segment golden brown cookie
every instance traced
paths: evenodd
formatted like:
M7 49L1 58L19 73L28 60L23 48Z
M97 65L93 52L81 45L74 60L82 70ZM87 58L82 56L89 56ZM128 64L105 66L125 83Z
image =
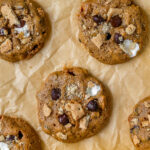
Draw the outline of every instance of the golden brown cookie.
M44 11L29 0L1 0L0 3L0 57L8 61L15 62L26 58L30 58L38 52L42 47L44 43L47 32L46 22L45 17Z
M1 117L0 115L0 150L41 150L41 143L39 138L34 130L28 123L21 119L17 118L10 117L2 115Z
M80 140L94 135L98 133L103 126L105 125L106 121L110 115L110 106L108 102L108 98L104 89L104 87L101 82L100 82L95 78L90 75L87 71L81 68L73 67L75 68L67 68L62 71L55 72L49 75L49 76L38 93L37 95L38 103L38 110L39 120L42 127L45 132L51 135L60 141L65 142L76 142Z
M150 97L148 97L141 101L135 106L133 111L131 115L129 116L130 132L131 137L132 141L137 149L142 150L149 150L150 148Z
M142 50L144 43L146 39L146 33L148 25L147 24L147 20L145 16L139 7L132 2L132 0L101 0L98 2L92 1L87 1L82 3L81 6L80 11L78 15L79 29L80 30L79 37L79 41L84 44L87 49L92 56L97 59L101 62L107 64L117 64L125 62L133 58Z

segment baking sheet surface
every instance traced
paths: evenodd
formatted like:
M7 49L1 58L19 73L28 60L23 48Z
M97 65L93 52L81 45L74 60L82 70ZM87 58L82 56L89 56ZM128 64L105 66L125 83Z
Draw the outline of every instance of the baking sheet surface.
M18 63L10 63L0 59L0 114L12 115L24 118L26 120L32 125L39 134L43 142L44 150L134 150L134 149L129 136L129 128L127 119L132 110L134 105L141 99L150 95L150 42L149 42L141 55L126 63L119 65L111 66L102 64L90 56L86 50L81 46L77 39L78 33L78 28L74 18L80 5L81 0L35 0L44 8L48 15L51 25L51 33L43 49L35 56L29 60L22 61ZM48 74L57 70L61 70L63 66L79 66L88 69L90 73L91 73L108 86L113 96L113 111L109 123L100 133L93 137L74 144L64 144L57 141L43 132L39 124L37 114L37 102L35 96L40 87L42 82L47 78ZM149 17L150 21L150 0L135 0L145 11Z

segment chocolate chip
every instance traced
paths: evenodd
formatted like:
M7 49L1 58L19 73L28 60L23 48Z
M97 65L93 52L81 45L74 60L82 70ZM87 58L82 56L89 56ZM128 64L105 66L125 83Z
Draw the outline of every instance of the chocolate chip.
M36 50L38 47L38 45L35 45L32 49L32 50Z
M21 139L22 139L23 135L21 131L19 131L18 134L18 138Z
M61 95L61 90L58 88L54 88L53 90L52 88L51 95L52 99L55 100L59 99Z
M42 34L45 34L46 32L47 31L43 31Z
M11 135L7 136L6 140L8 141L12 141L15 140L15 136L14 135Z
M122 20L118 15L113 17L110 19L110 22L113 27L118 27L122 24Z
M93 111L97 111L99 107L98 106L97 100L95 99L96 100L91 100L87 105L88 110Z
M59 121L62 125L65 125L69 123L69 120L67 115L66 114L62 114L64 115L61 115L58 117Z
M105 21L104 18L99 15L95 15L94 17L93 15L93 21L97 23L99 25L103 22Z
M118 33L115 33L114 38L115 43L119 44L123 43L124 39L122 35Z
M111 39L111 35L112 34L108 33L106 35L106 40L110 40Z
M73 72L69 71L68 70L68 74L73 75L71 76L75 76L75 74Z

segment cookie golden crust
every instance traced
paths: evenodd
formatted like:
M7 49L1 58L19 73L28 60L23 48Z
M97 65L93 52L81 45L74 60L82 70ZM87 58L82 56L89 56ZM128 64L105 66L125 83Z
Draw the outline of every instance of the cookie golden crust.
M118 64L123 63L135 57L142 49L144 45L146 38L146 34L148 29L147 21L146 17L138 6L134 4L131 0L99 0L99 2L91 1L86 1L81 4L80 12L78 14L79 34L79 40L86 48L93 57L97 59L101 62L107 64Z
M47 31L47 27L45 18L45 14L43 10L29 0L1 0L0 3L0 57L8 61L15 62L26 58L30 58L38 52L42 47L44 43L46 37Z
M18 118L14 118L2 115L1 117L0 115L0 149L5 150L41 150L41 143L39 138L34 130L28 123L23 120Z
M38 110L39 120L42 127L45 132L51 135L59 141L66 142L70 143L79 141L83 139L97 134L107 121L107 120L110 115L110 106L108 103L108 98L104 89L104 85L96 79L88 74L87 70L80 68L74 67L76 68L67 68L62 71L55 72L49 75L49 76L43 85L41 89L37 94L38 106Z
M150 97L148 97L141 101L135 106L133 111L131 115L130 114L128 121L129 119L130 129L130 135L133 143L137 149L142 150L150 150Z

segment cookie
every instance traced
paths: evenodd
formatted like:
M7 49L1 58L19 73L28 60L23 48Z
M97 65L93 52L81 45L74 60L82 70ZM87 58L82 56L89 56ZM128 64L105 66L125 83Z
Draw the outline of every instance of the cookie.
M43 85L41 89L37 94L38 106L38 114L40 123L44 131L60 141L69 143L76 142L80 140L94 135L99 132L101 128L105 125L110 114L110 106L108 102L108 97L101 82L100 82L95 78L88 74L87 70L80 68L75 67L73 68L66 68L62 71L55 72L49 75L49 76Z
M38 52L42 47L44 43L46 37L47 31L47 27L45 18L45 14L43 10L35 4L33 2L32 4L30 0L1 0L0 3L0 57L8 61L15 62L26 58L30 58Z
M10 117L2 115L1 117L0 115L0 149L3 150L41 150L41 143L38 136L37 135L34 130L28 123L21 119L17 118Z
M79 40L86 48L92 56L101 62L106 64L110 64L110 65L123 63L135 57L142 49L144 45L144 41L146 40L146 34L148 25L147 24L147 19L139 7L132 2L132 0L100 0L100 2L90 1L83 2L81 5L80 12L78 13L79 35Z
M137 149L142 150L149 150L150 148L150 97L148 97L138 103L135 107L132 114L129 116L130 132L131 137L132 141Z

